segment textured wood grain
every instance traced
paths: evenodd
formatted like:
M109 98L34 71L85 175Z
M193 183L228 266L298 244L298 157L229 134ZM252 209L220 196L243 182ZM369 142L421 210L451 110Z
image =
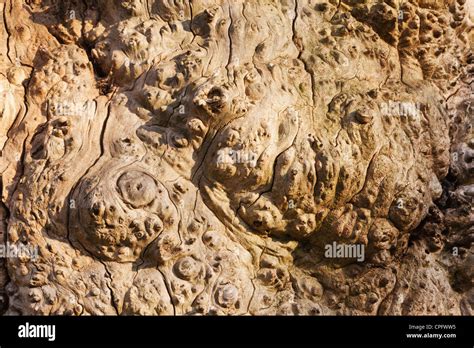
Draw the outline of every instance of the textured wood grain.
M7 0L0 4L0 151L0 238L9 244L37 250L38 255L3 258L0 264L0 311L7 314L134 315L232 314L369 315L473 314L474 308L473 268L474 196L473 2L425 0L390 1L238 0L107 0L99 1ZM364 251L360 257L329 257L325 250L336 245L354 246Z

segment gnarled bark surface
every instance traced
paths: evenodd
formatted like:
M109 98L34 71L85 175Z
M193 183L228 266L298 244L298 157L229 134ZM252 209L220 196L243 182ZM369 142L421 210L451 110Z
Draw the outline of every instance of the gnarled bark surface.
M0 4L3 20L0 29L0 171L1 175L0 236L7 244L37 250L39 255L3 258L0 268L1 311L7 314L108 314L131 315L232 314L371 315L472 314L474 310L473 263L474 210L473 51L474 2L462 0L341 0L251 0L105 0L99 1L7 0ZM327 255L329 246L359 246L362 255Z

